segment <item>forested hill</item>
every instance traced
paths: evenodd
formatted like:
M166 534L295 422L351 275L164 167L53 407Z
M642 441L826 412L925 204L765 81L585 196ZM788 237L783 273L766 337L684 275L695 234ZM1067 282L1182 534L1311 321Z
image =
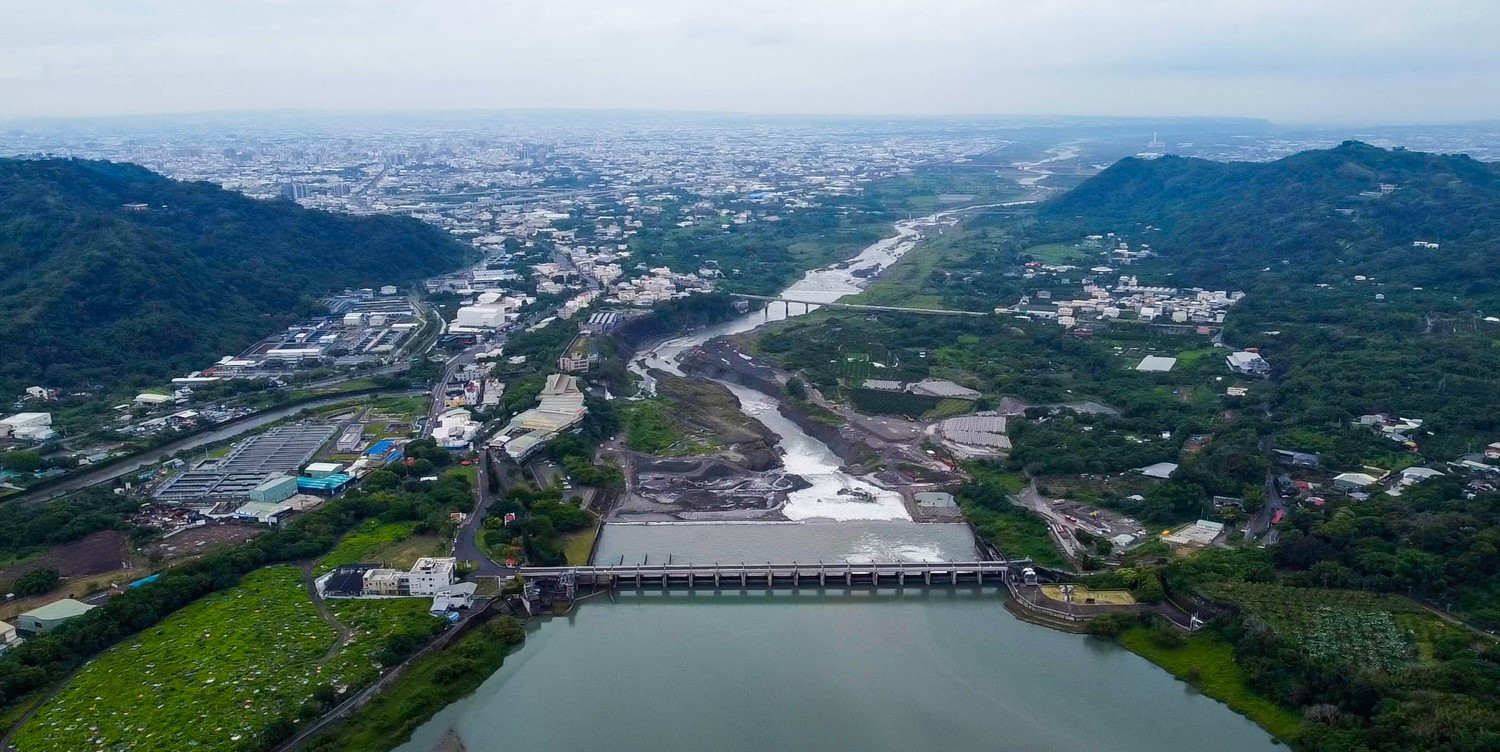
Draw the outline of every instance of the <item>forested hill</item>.
M306 209L286 201L259 201L210 184L175 181L134 165L95 161L2 159L0 163L0 354L0 396L34 383L73 388L92 383L116 385L198 367L240 349L298 315L316 311L315 296L345 288L404 283L458 267L465 258L466 248L436 229L410 218L346 216ZM149 211L128 211L124 204L147 203Z
M1203 284L1234 284L1270 265L1291 281L1327 281L1357 274L1415 285L1456 285L1474 296L1500 293L1500 268L1490 262L1500 253L1500 167L1465 156L1386 150L1351 140L1331 149L1304 152L1269 163L1227 163L1169 156L1155 159L1126 158L1041 209L1048 232L1075 238L1084 233L1118 232L1149 244L1173 261L1179 278ZM1413 248L1415 240L1441 243L1438 250ZM1146 224L1160 229L1143 233Z

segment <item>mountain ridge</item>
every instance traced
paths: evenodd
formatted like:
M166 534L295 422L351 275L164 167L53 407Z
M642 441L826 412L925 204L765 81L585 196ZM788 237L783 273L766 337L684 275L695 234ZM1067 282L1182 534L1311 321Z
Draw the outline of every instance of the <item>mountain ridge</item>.
M0 389L15 390L32 382L65 387L144 381L206 364L218 356L238 350L298 316L317 312L316 296L350 287L406 283L458 267L469 251L438 230L411 218L347 216L307 209L290 202L256 200L208 183L173 180L136 165L73 159L0 159L0 350L13 355L0 362ZM147 204L144 211L128 210L125 204Z
M1453 283L1470 294L1496 293L1490 259L1500 251L1500 166L1466 156L1383 149L1353 140L1330 149L1301 152L1272 162L1224 162L1169 156L1156 159L1126 158L1040 208L1048 234L1063 237L1095 232L1119 232L1147 242L1180 267L1178 276L1199 284L1234 282L1214 277L1240 277L1273 265L1298 267L1286 270L1298 279L1326 281L1334 268L1341 274L1387 275L1414 284ZM1413 254L1412 241L1440 242L1442 254Z

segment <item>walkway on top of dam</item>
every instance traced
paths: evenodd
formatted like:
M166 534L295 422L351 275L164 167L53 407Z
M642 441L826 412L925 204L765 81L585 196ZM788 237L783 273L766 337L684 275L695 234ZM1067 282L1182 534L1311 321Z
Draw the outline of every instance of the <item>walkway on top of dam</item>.
M982 584L988 581L998 585L1030 566L1030 561L971 561L967 562L798 563L724 564L700 565L684 564L554 567L528 567L520 569L519 574L527 582L571 580L572 584L596 586L604 585L644 587L651 586L739 584L745 586L764 584L779 587L823 586L829 583L851 585L906 584L908 578L930 585Z

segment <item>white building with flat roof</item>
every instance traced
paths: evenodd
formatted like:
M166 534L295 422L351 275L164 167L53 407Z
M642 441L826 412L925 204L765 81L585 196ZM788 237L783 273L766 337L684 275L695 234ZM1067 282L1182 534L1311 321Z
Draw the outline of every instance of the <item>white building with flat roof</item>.
M440 591L449 587L456 581L456 558L448 558L422 557L417 560L408 573L408 592L413 595L435 595Z

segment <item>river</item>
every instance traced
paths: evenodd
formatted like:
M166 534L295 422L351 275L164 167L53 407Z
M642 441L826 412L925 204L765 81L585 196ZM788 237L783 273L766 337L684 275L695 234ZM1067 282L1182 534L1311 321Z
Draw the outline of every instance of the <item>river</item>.
M452 751L455 736L466 752L511 750L616 750L623 752L822 750L999 750L1069 752L1215 749L1230 752L1271 750L1274 745L1265 731L1121 647L1020 622L1005 611L994 588L915 588L849 591L835 588L794 591L739 590L627 591L583 600L570 615L533 621L526 644L472 695L436 713L398 752ZM812 484L785 505L791 522L606 524L595 559L599 563L958 560L975 557L975 541L965 524L915 524L893 494L843 472L830 449L778 414L774 398L728 383L744 410L777 433L786 467ZM790 297L834 301L865 284L848 270L892 263L952 213L896 224L897 235L867 248L853 262L811 272L786 292ZM743 332L785 316L785 312L756 313L667 342L633 360L632 369L644 376L647 367L678 373L677 356L714 336ZM836 493L845 487L876 492L873 504Z
M1274 748L1270 736L1249 721L1112 643L1049 630L1018 621L1005 612L995 591L908 588L902 591L636 591L583 601L570 616L539 620L525 645L469 697L442 710L396 752L432 752L451 730L469 752L610 750L620 752L758 752L766 750L897 752L920 750L1050 752L1262 751Z
M743 410L775 432L785 468L808 482L808 487L791 493L781 512L790 519L811 524L877 520L889 522L874 533L858 536L822 533L799 537L805 540L822 539L831 544L820 556L827 561L864 558L871 551L931 553L950 547L952 531L912 522L898 492L880 487L840 470L842 462L828 447L779 414L776 399L736 384L721 381L738 399ZM954 226L961 209L895 222L893 236L875 242L847 261L810 271L781 294L788 298L829 302L860 292L876 275L872 269L884 270L917 245L928 234ZM647 392L655 388L646 369L653 368L680 375L679 356L715 337L742 333L807 312L801 307L770 305L765 309L667 341L637 355L629 367L642 378ZM687 554L695 544L691 539L704 535L699 529L691 533L672 530L655 534L652 548L614 551L616 558L638 559L665 549ZM752 560L783 560L788 551L778 544L778 535L755 536L767 544L759 548L746 543L735 547ZM673 549L664 540L678 534L689 536L682 549ZM723 536L726 540L749 535L737 525ZM786 528L777 526L780 536L795 536ZM870 499L860 501L851 491ZM796 550L805 550L800 543L792 544Z

